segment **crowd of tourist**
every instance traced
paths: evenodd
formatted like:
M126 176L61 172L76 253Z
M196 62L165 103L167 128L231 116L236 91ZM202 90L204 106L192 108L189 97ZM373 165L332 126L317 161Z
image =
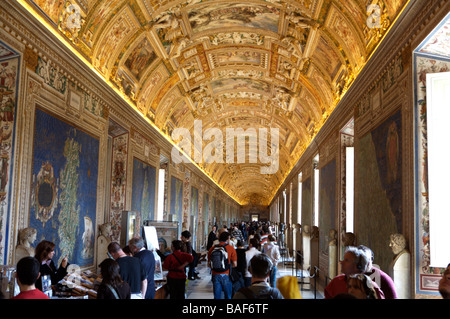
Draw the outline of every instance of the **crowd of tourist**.
M281 258L280 249L274 229L270 223L252 222L242 222L219 228L214 224L207 238L206 247L207 251L206 255L212 282L214 299L301 299L297 278L290 276L280 276L277 281L277 267ZM98 288L97 299L155 299L156 288L154 279L155 259L153 252L147 250L144 239L140 238L131 238L126 247L122 247L115 241L108 245L109 258L102 261L99 265L102 281ZM390 276L378 268L373 266L374 255L370 247L361 246L346 246L341 265L341 273L333 278L324 288L324 299L398 299L394 283ZM44 240L37 245L34 257L24 257L17 264L17 281L21 291L13 299L49 299L47 295L42 292L43 288L40 278L45 275L49 277L52 285L57 284L68 272L69 261L64 257L58 267L52 259L55 253L55 244ZM167 284L162 288L165 292L164 297L174 299L186 299L186 279L193 280L201 279L196 269L201 255L192 248L190 231L182 231L180 238L174 238L171 244L171 254L158 254L162 260L162 266L167 272ZM439 292L444 299L450 299L450 263L442 275L439 284Z

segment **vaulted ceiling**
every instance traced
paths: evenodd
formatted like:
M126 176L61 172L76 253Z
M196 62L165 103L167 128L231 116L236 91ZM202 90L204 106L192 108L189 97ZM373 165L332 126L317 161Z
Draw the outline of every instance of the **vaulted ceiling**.
M169 141L175 129L186 128L194 135L194 120L201 121L201 132L205 133L207 129L220 129L223 135L223 160L206 160L207 155L221 155L217 147L208 153L220 137L208 140L204 137L200 149L205 157L197 165L240 204L269 204L277 190L361 70L408 0L269 0L265 1L167 0L20 0L41 15L56 32L63 36L91 65L107 82L112 83L136 110L153 123ZM226 146L232 142L226 138L226 128L242 128L252 135L245 140L251 145L252 137L260 135L259 128L266 128L268 136L277 128L279 132L279 145L268 137L268 152L278 159L278 170L269 174L261 173L261 167L269 166L258 154L256 163L252 163L248 155L244 163L226 163ZM235 154L242 150L235 141ZM373 27L379 21L379 27ZM194 161L194 150L191 157Z

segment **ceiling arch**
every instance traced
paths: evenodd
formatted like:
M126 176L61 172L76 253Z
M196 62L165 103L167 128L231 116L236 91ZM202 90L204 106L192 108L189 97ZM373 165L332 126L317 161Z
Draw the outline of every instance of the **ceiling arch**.
M262 163L199 163L200 167L242 205L250 203L268 204L279 187L361 70L384 34L408 0L348 0L344 1L324 0L269 0L265 1L205 0L72 0L64 1L24 0L37 9L34 13L40 15L77 50L106 81L112 83L141 114L152 122L170 139L173 131L178 128L186 128L192 133L195 120L202 121L203 129L217 128L225 132L226 128L265 129L277 128L279 132L279 144L276 153L279 157L279 170L270 174L261 174ZM370 27L368 18L373 18L381 24L376 28ZM379 8L380 16L376 16L369 6ZM269 142L267 146L273 152L275 145Z

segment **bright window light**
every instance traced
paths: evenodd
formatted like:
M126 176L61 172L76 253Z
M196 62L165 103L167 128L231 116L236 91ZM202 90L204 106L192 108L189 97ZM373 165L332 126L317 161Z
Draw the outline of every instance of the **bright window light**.
M314 170L314 226L319 226L319 182L320 184L319 177L319 170L318 163L319 155L317 155L315 159L316 160L316 164Z
M163 220L164 210L164 199L165 179L165 169L159 169L158 191L158 202L157 215L156 219L157 221L161 221Z
M354 232L354 147L346 147L346 172L345 170L346 178L346 232Z
M297 223L300 224L301 224L302 216L302 173L300 173L299 176L298 194L298 203L297 208L298 206L297 217Z
M448 121L450 117L450 109L449 105L450 97L450 71L445 73L427 74L426 82L427 84L427 132L428 154L428 184L429 205L430 247L430 266L435 267L446 267L450 259L450 250L447 245L450 241L450 233L447 229L450 222L450 213L448 207L448 182L450 179L450 170L448 170L448 161L450 153L448 146Z

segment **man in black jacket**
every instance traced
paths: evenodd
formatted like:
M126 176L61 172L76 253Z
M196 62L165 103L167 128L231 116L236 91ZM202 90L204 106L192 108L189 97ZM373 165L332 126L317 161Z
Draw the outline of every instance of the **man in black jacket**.
M218 239L217 236L216 231L217 233L217 227L215 224L212 228L212 231L209 233L207 243L207 252L213 245L214 241Z
M155 259L153 253L145 248L145 244L143 238L137 237L138 238L133 238L129 240L129 245L130 249L133 253L134 257L139 258L146 274L147 282L147 288L146 293L144 299L155 299L155 284L154 280L155 264Z

